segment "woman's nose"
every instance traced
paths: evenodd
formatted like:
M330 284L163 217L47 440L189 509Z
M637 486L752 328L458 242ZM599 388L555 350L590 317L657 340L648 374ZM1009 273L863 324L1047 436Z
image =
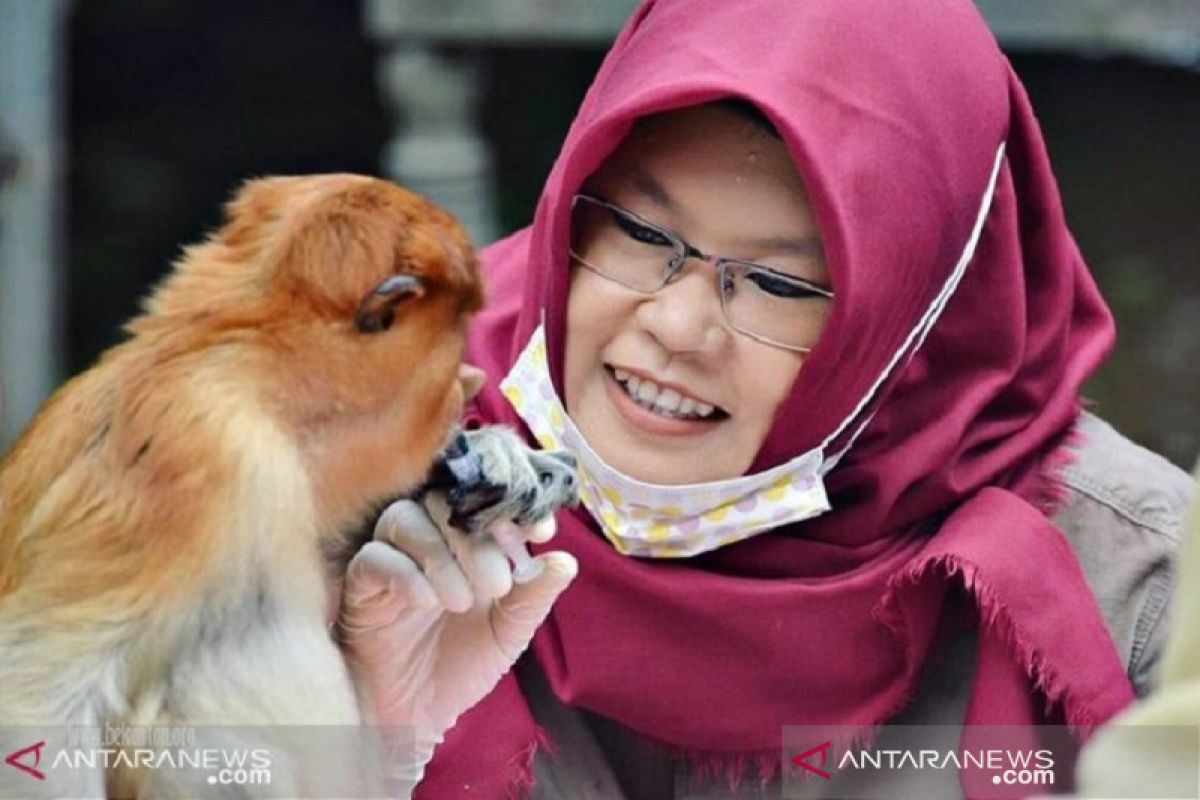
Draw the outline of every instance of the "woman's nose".
M687 352L712 353L719 349L727 336L720 302L712 267L695 259L690 259L683 265L680 276L639 305L637 316L639 324L669 350L682 353Z

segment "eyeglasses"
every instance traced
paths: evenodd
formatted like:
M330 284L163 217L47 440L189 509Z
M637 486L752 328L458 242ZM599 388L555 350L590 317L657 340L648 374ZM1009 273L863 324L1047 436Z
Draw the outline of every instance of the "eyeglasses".
M817 343L833 294L832 290L773 267L705 254L672 232L604 199L579 193L573 199L571 256L587 269L632 290L653 295L680 276L688 259L697 259L715 267L722 310L727 323L732 329L763 343L791 351L808 352Z

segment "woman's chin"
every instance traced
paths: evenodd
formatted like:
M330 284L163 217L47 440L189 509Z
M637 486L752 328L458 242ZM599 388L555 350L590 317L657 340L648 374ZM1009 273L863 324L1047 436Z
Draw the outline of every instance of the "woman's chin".
M732 460L727 454L715 456L710 448L697 448L691 452L674 448L668 449L653 446L650 442L638 441L622 448L612 437L599 446L593 445L593 449L605 463L628 477L643 483L659 485L684 485L704 483L740 477L743 471L732 471Z

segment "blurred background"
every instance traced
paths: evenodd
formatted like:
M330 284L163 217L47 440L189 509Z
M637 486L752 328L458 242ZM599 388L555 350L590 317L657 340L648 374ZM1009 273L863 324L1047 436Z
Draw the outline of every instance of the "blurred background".
M477 242L485 243L526 223L572 115L616 30L635 3L626 0L224 0L0 0L0 377L5 389L0 448L7 445L53 388L122 338L120 326L180 251L219 224L221 205L245 178L269 174L350 171L390 175L444 203L465 221ZM978 0L1028 90L1041 120L1072 228L1119 322L1118 349L1085 391L1099 413L1136 440L1190 469L1200 449L1200 1L1183 0Z

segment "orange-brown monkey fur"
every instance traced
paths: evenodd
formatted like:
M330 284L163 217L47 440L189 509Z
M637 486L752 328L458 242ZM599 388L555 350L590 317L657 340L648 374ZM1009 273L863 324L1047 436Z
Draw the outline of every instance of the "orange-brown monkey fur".
M454 220L424 200L385 181L350 175L252 180L227 207L227 224L204 243L189 248L128 327L131 337L54 395L18 440L0 470L0 724L70 724L353 725L361 720L348 674L325 628L328 576L322 553L361 523L380 501L420 483L480 374L461 365L466 323L483 299L473 253ZM395 296L371 293L397 273L417 276L418 289ZM129 774L109 779L134 792L141 777ZM376 333L355 324L364 308L375 317Z

